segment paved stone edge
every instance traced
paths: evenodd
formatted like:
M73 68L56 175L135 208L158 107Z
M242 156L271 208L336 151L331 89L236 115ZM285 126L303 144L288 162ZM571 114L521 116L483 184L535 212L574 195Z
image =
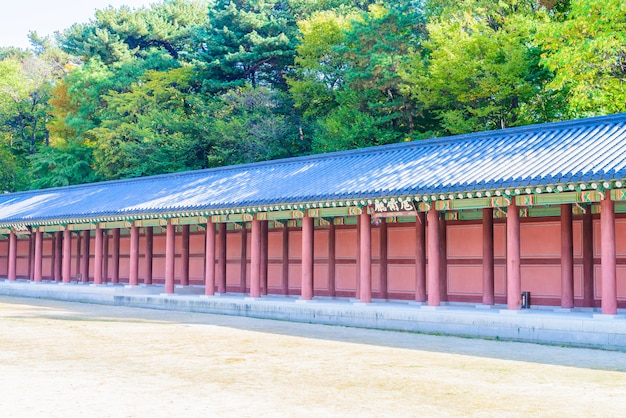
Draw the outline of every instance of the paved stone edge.
M596 319L593 315L549 314L502 314L498 310L422 309L418 306L395 304L391 306L384 304L355 304L330 302L322 300L311 303L296 303L262 298L255 300L221 297L205 297L194 295L128 294L133 292L112 287L62 286L54 284L10 283L0 283L0 295L157 309L217 314L308 323L434 334L502 340L626 351L626 320L621 318L613 319Z

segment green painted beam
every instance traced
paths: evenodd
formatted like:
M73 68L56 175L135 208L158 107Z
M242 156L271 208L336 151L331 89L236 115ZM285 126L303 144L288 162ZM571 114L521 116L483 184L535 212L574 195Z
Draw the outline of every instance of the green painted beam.
M561 208L557 206L555 207L532 207L528 208L528 212L527 217L559 217L561 213Z
M619 202L615 202L615 212L618 213L626 213L626 203L624 203L617 201Z
M570 204L590 202L598 202L601 198L600 193L593 191L579 192L568 192L558 193L536 194L534 196L534 205L551 205Z
M303 214L303 211L285 210L278 211L272 211L268 212L258 213L258 218L262 220L282 220L293 219L297 215Z
M75 224L70 224L65 227L69 230L76 231L88 230L95 229L96 227L96 223L77 223Z
M46 233L51 232L57 232L66 230L64 225L43 225L45 226L40 226L38 227L39 231L46 232Z
M252 215L247 213L243 214L239 213L240 214L228 214L214 215L210 217L211 221L215 223L224 223L235 222L239 223L252 221L253 217Z
M206 217L198 216L192 216L194 217L189 217L171 218L170 221L173 225L189 225L206 224L208 220L207 219Z
M465 211L460 211L458 214L458 220L478 220L482 219L482 210L467 210Z
M435 207L442 207L442 210L444 205L449 207L449 210L457 210L478 209L482 208L491 207L491 203L490 198L469 198L465 199L459 199L444 201L438 201ZM449 206L444 204L449 201Z
M107 221L105 222L100 222L99 224L101 228L106 229L121 229L130 228L132 225L130 221Z
M135 221L135 224L140 227L158 227L167 225L167 220L163 219L141 219L143 220L139 220Z

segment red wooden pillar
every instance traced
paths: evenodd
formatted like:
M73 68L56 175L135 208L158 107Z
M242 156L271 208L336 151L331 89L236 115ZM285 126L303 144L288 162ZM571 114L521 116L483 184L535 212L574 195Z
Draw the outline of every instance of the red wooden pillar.
M189 286L189 270L190 248L190 225L182 225L182 242L181 265L181 277L180 281L182 286Z
M356 264L356 275L355 280L356 284L355 289L355 294L354 298L360 301L360 265L361 267L360 260L360 254L361 242L360 244L361 236L361 217L357 215L357 222L356 226L357 230L357 235Z
M31 234L29 236L29 242L28 265L28 279L33 281L34 277L34 268L35 262L34 264L35 255L34 257L35 249L35 235L31 230Z
M226 268L227 246L227 223L219 223L219 243L218 262L216 275L217 287L217 292L221 294L226 293Z
M153 227L145 227L145 239L146 243L145 256L145 270L144 285L151 285L153 280L153 233L154 231Z
M447 269L447 222L444 217L442 213L439 222L439 244L440 266L439 264L440 272L439 276L440 280L440 300L446 302L448 301Z
M266 221L261 221L262 230L261 231L261 261L260 272L261 288L261 292L264 296L268 294L268 268L269 246L269 228L268 221L264 220Z
M51 281L53 281L55 277L55 273L56 251L56 236L54 233L50 238L51 243L50 256L50 266L49 275L48 275Z
M494 237L493 214L493 208L483 208L482 212L483 226L483 258L482 262L483 274L483 288L482 303L485 305L494 305L495 294L494 293Z
M428 212L427 217L428 239L428 302L429 306L439 306L441 301L441 292L440 287L441 283L440 278L440 264L441 260L440 251L440 240L439 213L436 209L432 208Z
M42 239L43 233L40 231L36 231L35 234L34 262L34 282L41 282L42 278L42 249L43 251L42 244Z
M328 288L329 296L334 297L336 296L336 226L332 220L329 226L328 241Z
M13 281L17 280L16 279L17 255L17 236L14 232L10 232L9 241L9 247L8 268L8 272L7 276L8 280Z
M55 233L54 245L55 247L54 258L54 262L53 275L54 281L60 282L62 279L62 265L63 243L63 232L59 231Z
M283 295L289 295L289 228L287 222L289 221L285 221L285 225L282 232L282 270L281 274L282 292Z
M591 207L587 207L583 215L582 228L582 245L583 267L583 307L595 307L594 276L594 260L593 247L594 243L593 228L593 223Z
M608 191L605 198L601 200L601 265L601 278L602 282L601 289L602 293L601 308L602 314L615 315L617 313L616 264L615 218L614 203L611 199Z
M175 270L174 271L175 253L175 227L170 220L167 224L166 229L166 244L165 267L165 294L173 294L175 286L174 280L175 280L174 276Z
M9 261L10 243L10 236L9 238L9 242L6 249L6 256L7 262L6 264L5 275L4 277L8 278L8 267Z
M248 232L245 225L241 231L241 237L240 260L240 291L242 294L246 293L247 287L247 240Z
M261 294L261 264L262 242L262 228L261 221L255 217L252 221L251 232L251 267L250 290L250 296L253 298L259 298Z
M561 307L569 309L574 307L574 265L573 242L572 206L572 204L563 204L561 207Z
M75 271L77 275L76 278L77 282L79 282L78 276L81 274L81 263L82 257L81 259L82 241L82 236L80 232L76 232L76 246L75 267Z
M416 227L416 244L415 267L415 302L427 302L426 281L426 246L425 239L426 225L426 217L424 212L418 212L416 215L415 229Z
M130 232L130 249L129 272L129 286L138 286L139 255L139 227L132 221Z
M371 264L372 259L371 254L372 250L371 235L371 216L364 209L360 216L360 227L359 270L360 291L359 298L361 303L369 303L372 301Z
M115 228L117 229L113 229L112 238L113 239L112 246L112 250L111 283L119 283L119 275L120 253L120 228Z
M103 283L107 282L109 278L108 272L109 270L109 235L106 229L103 233L103 262L102 277Z
M312 300L313 296L314 282L314 219L307 215L302 220L302 265L301 288L301 300Z
M380 271L380 280L379 284L380 292L380 298L387 300L388 298L388 231L386 219L382 219L379 230L380 265L379 267Z
M95 238L94 261L94 284L98 285L102 284L103 260L103 232L100 226L97 226L95 230Z
M63 241L62 269L62 283L69 283L71 279L71 238L72 232L66 229L64 232Z
M521 271L520 232L520 222L519 209L515 201L515 197L513 197L511 203L508 207L507 212L506 232L507 250L507 267L506 271L507 277L507 305L509 310L519 310L521 307Z
M205 248L205 295L210 296L215 295L216 263L216 224L209 220L206 225Z
M81 265L81 281L85 283L90 281L89 280L90 244L90 230L86 230L82 232L81 251L81 256L82 260Z

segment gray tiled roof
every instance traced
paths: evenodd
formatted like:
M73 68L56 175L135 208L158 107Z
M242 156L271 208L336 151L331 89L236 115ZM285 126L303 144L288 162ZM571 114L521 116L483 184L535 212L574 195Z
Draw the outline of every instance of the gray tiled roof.
M0 195L0 224L138 214L153 214L191 210L197 211L267 206L402 196L460 193L520 187L533 187L585 182L625 180L626 174L626 113L610 116L539 125L383 146L343 152L141 178Z

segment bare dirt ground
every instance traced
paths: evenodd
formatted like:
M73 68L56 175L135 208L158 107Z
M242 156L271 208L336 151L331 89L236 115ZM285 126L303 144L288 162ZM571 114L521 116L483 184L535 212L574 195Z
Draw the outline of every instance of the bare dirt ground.
M564 416L597 417L623 416L626 410L626 353L347 328L222 316L16 298L0 297L0 417L176 417L180 416L255 417L278 416L294 417L313 416Z

